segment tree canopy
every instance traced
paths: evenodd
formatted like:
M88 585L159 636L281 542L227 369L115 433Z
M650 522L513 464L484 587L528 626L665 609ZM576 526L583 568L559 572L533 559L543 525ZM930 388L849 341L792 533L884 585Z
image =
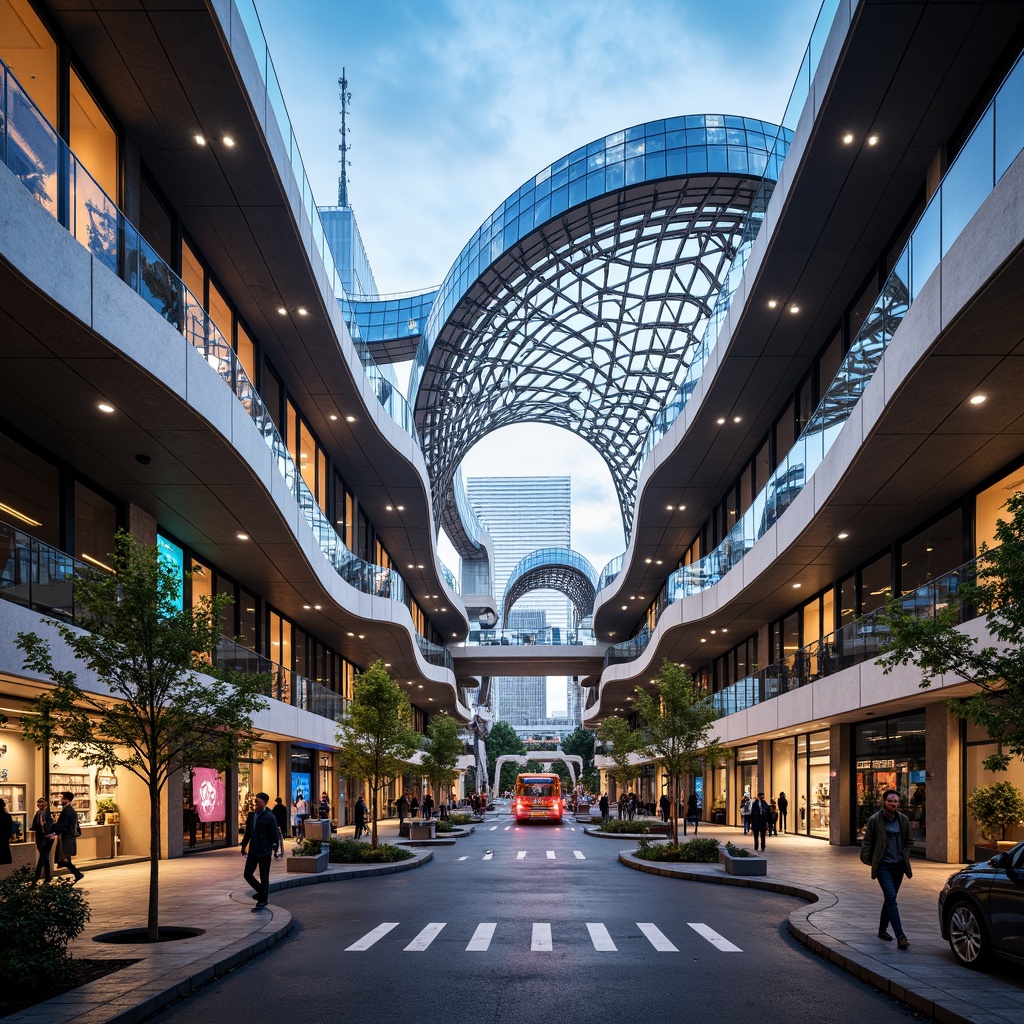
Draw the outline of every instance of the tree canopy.
M998 519L995 532L996 547L982 546L974 574L961 583L957 600L920 618L911 599L895 597L887 605L884 620L889 632L880 662L888 674L898 665L912 664L922 672L920 688L929 688L938 677L949 675L976 685L976 693L945 702L952 713L986 730L998 747L983 763L987 771L1006 771L1013 757L1024 759L1024 492L1017 492L1005 503L1008 519ZM966 609L974 609L984 617L991 642L981 642L958 628Z
M637 735L626 719L616 716L610 716L601 722L598 731L598 737L604 746L606 755L612 762L612 767L608 769L608 773L616 783L620 794L628 790L631 784L639 774L639 767L631 756L636 750L638 740Z
M456 776L458 759L464 752L464 744L459 735L460 728L457 722L447 714L440 714L432 717L428 727L429 744L421 763L422 770L435 794L439 803L446 788L451 795L452 786Z
M117 532L111 572L89 566L78 571L74 580L75 626L45 620L81 665L95 676L98 688L81 688L76 671L55 668L50 641L33 632L17 634L26 668L53 681L54 689L35 698L22 722L26 738L89 765L130 772L147 786L150 805L150 880L148 914L149 941L158 937L161 794L171 776L185 767L202 766L223 770L235 764L252 743L252 714L263 706L267 677L224 673L211 660L220 638L221 611L231 599L223 595L203 596L193 607L179 608L181 580L175 571L160 561L156 546L141 545L126 531Z
M339 745L338 763L341 774L366 781L371 795L371 839L374 849L378 846L378 810L380 793L407 770L410 758L420 747L422 737L412 729L413 717L411 704L403 691L391 677L382 660L378 659L368 670L356 674L353 687L353 696L337 734Z
M485 741L488 770L495 794L513 786L518 768L506 764L502 779L495 778L495 768L498 757L505 755L525 755L526 748L522 740L508 722L498 721L492 725Z
M719 715L709 694L697 685L685 668L664 658L653 693L649 693L641 687L636 688L634 706L642 722L637 748L641 758L650 760L659 765L667 777L672 808L673 838L678 843L678 805L681 797L679 786L685 776L702 774L705 763L716 765L729 753L710 732Z
M587 789L593 789L595 785L594 778L595 774L594 769L595 735L593 731L579 727L561 741L560 747L563 753L581 757L583 764L580 780Z

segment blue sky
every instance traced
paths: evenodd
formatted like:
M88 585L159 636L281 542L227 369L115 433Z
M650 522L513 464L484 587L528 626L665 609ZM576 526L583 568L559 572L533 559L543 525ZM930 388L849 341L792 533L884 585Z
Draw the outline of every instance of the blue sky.
M439 284L467 240L497 205L539 170L578 146L633 124L688 113L733 113L777 122L782 116L821 0L379 0L372 4L332 0L255 0L318 205L337 203L339 102L337 80L345 66L351 92L349 193L380 292L406 291ZM592 449L563 430L532 424L498 430L475 447L464 464L466 475L570 474L573 479L573 545L599 569L625 548L619 513L608 470ZM442 557L456 570L455 554L442 544Z

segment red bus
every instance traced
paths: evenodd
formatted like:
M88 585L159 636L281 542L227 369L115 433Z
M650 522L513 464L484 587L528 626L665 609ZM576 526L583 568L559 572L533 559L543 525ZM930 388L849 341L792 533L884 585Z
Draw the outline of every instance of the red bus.
M517 823L533 820L544 820L562 822L563 802L561 794L561 779L557 774L541 773L522 773L517 776L512 808Z

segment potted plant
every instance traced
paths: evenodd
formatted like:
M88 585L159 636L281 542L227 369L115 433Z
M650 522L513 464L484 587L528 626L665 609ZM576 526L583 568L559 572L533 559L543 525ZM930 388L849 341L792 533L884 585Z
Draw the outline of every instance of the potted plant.
M976 788L967 799L967 808L988 843L975 845L975 860L987 860L1002 850L1014 845L1005 837L1008 830L1024 823L1024 798L1018 788L1008 781L1000 781Z
M106 797L97 800L96 805L96 815L95 819L97 824L101 825L105 823L107 814L116 814L118 809L117 804L112 798Z
M739 876L762 876L767 874L767 863L766 859L744 848L738 847L728 842L718 849L719 862L728 874Z
M319 873L327 870L329 863L329 846L327 842L320 842L310 839L304 839L294 846L291 854L286 859L286 871L292 873Z

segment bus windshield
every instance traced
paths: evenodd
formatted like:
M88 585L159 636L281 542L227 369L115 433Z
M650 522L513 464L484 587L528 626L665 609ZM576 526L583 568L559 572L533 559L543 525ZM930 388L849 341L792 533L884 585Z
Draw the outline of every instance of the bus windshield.
M560 796L560 780L548 778L533 778L520 776L516 785L515 796L540 797Z

